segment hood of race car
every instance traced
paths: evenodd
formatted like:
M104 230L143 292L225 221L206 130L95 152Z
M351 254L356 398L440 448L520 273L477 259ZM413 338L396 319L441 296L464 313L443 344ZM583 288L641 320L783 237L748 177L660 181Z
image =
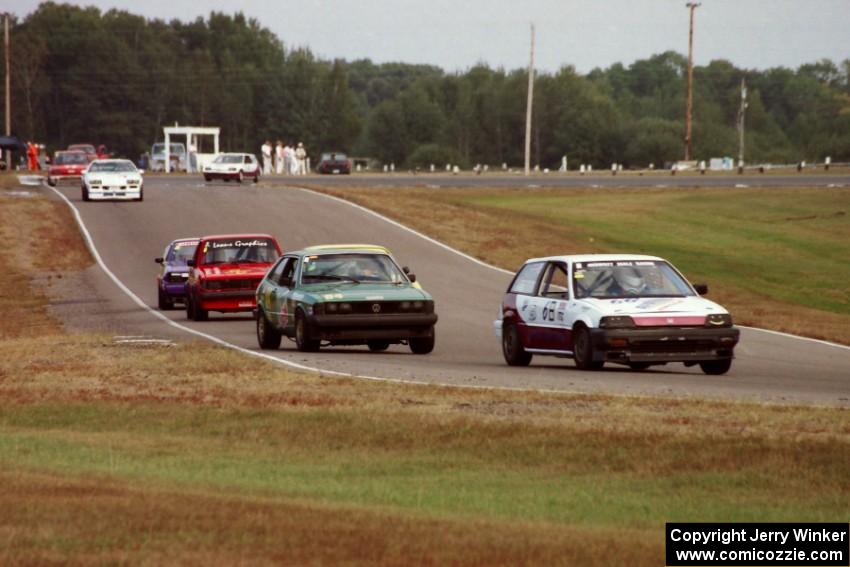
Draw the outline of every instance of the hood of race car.
M600 316L621 315L627 315L632 317L637 325L703 325L708 314L726 314L726 310L716 303L698 296L689 297L629 298L605 299L588 298L577 301L582 308L594 311Z

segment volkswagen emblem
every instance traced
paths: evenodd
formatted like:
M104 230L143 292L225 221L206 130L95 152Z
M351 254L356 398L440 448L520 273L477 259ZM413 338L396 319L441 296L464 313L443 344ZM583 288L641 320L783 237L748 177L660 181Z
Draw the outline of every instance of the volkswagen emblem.
M373 313L379 313L381 310L381 306L379 303L375 303L372 305L372 309Z

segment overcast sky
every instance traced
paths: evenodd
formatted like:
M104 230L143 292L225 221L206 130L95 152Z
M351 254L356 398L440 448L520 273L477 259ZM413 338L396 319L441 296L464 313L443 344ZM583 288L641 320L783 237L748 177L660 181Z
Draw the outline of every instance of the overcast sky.
M463 70L479 62L510 69L528 65L529 23L534 22L537 29L537 67L551 72L564 65L574 65L581 73L620 62L626 64L670 49L687 54L688 12L684 0L422 0L240 0L89 0L72 4L122 9L151 18L192 20L213 10L228 13L240 10L277 34L287 47L306 46L322 58L371 59L376 62L396 61L435 64L449 71ZM850 0L704 0L696 11L694 49L695 64L705 64L714 59L727 59L740 67L762 69L777 66L793 67L827 57L837 63L850 57ZM11 11L22 17L36 9L40 0L11 0Z

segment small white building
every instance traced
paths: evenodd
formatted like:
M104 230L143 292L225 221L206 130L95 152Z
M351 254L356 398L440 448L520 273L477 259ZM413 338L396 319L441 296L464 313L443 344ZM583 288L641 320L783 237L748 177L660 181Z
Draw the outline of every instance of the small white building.
M175 123L174 127L164 127L165 144L165 148L171 148L171 136L186 136L186 143L187 153L186 168L188 173L201 170L205 164L211 162L220 151L219 145L220 127L203 127L179 126ZM213 136L213 153L201 153L197 151L199 147L198 140L199 136ZM166 159L164 164L166 172L170 172L170 160Z

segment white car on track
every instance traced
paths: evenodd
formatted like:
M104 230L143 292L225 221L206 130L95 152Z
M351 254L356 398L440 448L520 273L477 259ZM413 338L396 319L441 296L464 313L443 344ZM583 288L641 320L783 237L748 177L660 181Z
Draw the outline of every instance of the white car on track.
M203 174L205 181L209 182L215 179L221 179L225 181L233 180L241 183L245 178L252 179L254 183L258 183L260 176L260 165L255 155L244 153L223 153L216 156L214 160L203 167Z
M108 199L127 200L143 200L143 171L138 169L132 161L124 159L101 159L92 161L83 174L81 179L82 185L82 197L83 201Z
M597 255L549 256L527 260L515 276L503 299L498 318L493 324L495 335L501 339L504 358L509 365L527 366L535 354L573 358L578 369L598 370L607 362L623 364L637 370L671 362L682 362L689 366L699 364L705 374L722 374L729 371L740 331L733 326L731 316L723 307L700 296L708 292L707 285L691 285L670 263L658 257L638 255Z

